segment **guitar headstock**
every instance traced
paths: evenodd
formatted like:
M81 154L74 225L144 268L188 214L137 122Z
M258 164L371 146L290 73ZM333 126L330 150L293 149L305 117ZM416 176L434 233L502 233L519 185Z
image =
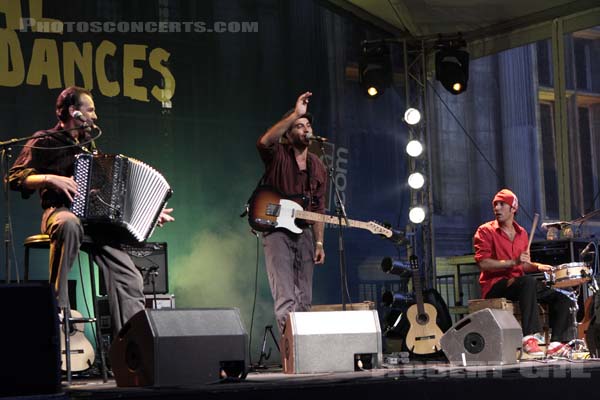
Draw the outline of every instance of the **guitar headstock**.
M406 238L405 233L401 231L393 229L390 224L385 223L383 224L373 221L367 223L367 227L372 233L380 235L390 240L396 244L401 244L405 242Z
M393 232L389 229L384 226L373 221L369 221L366 225L365 228L369 230L371 233L381 235L387 238L391 238L393 234Z

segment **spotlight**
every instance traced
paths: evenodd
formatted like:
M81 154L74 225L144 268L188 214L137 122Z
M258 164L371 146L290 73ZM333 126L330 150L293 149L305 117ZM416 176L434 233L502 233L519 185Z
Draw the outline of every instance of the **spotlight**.
M424 177L421 173L417 172L416 172L409 174L408 181L408 185L413 189L421 189L424 185L425 181Z
M436 79L441 82L445 89L449 91L452 94L457 95L463 92L467 89L467 85L469 73L469 55L466 51L449 48L437 50L435 58L436 64Z
M421 155L423 151L423 147L420 141L413 139L407 143L406 150L407 154L415 158Z
M379 42L371 43L363 42L359 62L359 81L363 90L370 98L374 98L383 94L392 81L392 76L389 49L384 42Z
M411 208L409 212L409 219L412 223L419 224L423 222L424 221L426 216L426 212L424 208L420 206L416 206L416 207Z
M410 264L399 261L395 261L389 257L385 257L381 263L381 267L383 272L395 275L398 275L402 277L410 277L412 274L412 272Z
M381 301L384 306L391 307L389 306L404 308L404 309L408 308L412 304L414 304L414 295L411 293L395 293L391 291L385 291L382 295Z
M414 108L408 108L405 112L404 116L404 120L407 124L411 125L415 125L420 122L421 119L421 115L420 111Z

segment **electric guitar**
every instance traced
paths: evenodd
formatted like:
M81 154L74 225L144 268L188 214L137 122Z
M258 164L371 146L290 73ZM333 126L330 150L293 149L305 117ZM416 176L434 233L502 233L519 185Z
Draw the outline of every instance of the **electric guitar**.
M78 372L86 370L92 365L95 357L95 353L93 347L85 335L82 323L75 323L71 325L72 330L69 335L70 343L70 351L71 355L70 359L72 372ZM61 370L66 372L66 355L64 329L61 327L60 332L61 354ZM72 318L83 318L82 314L75 310L70 311Z
M407 333L405 342L409 351L415 354L423 355L436 353L441 350L440 339L443 334L436 322L437 316L437 311L434 306L428 303L424 303L417 256L410 256L410 263L413 274L413 287L415 292L416 304L412 305L406 312L406 317L410 323L410 327Z
M372 221L366 222L348 219L346 225L346 220L342 219L341 224L338 217L303 210L306 200L303 196L294 196L286 199L281 193L267 186L261 186L256 189L253 194L248 203L248 213L250 226L255 230L260 232L271 231L279 228L283 228L297 234L302 233L302 229L297 226L295 220L298 219L327 223L346 226L368 230L375 234L381 235L391 240L399 242L404 239L403 234L383 226Z

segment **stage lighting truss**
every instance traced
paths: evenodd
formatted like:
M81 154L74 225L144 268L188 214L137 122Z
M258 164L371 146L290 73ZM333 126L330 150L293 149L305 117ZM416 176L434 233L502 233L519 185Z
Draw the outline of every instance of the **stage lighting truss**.
M392 82L392 71L391 66L390 53L388 45L382 41L378 42L362 42L361 52L359 60L359 82L364 93L371 98L375 98L383 94L386 88L390 86Z
M457 95L463 92L467 89L469 74L469 53L463 50L456 48L442 48L435 53L436 79L441 82L444 88L452 94Z

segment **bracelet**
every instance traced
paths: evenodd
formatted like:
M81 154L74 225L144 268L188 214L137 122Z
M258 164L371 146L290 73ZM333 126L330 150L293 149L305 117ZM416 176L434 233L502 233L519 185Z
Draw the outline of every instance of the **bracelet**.
M317 240L315 244L318 246L324 247L322 246L324 245L323 242L319 241L318 241Z

